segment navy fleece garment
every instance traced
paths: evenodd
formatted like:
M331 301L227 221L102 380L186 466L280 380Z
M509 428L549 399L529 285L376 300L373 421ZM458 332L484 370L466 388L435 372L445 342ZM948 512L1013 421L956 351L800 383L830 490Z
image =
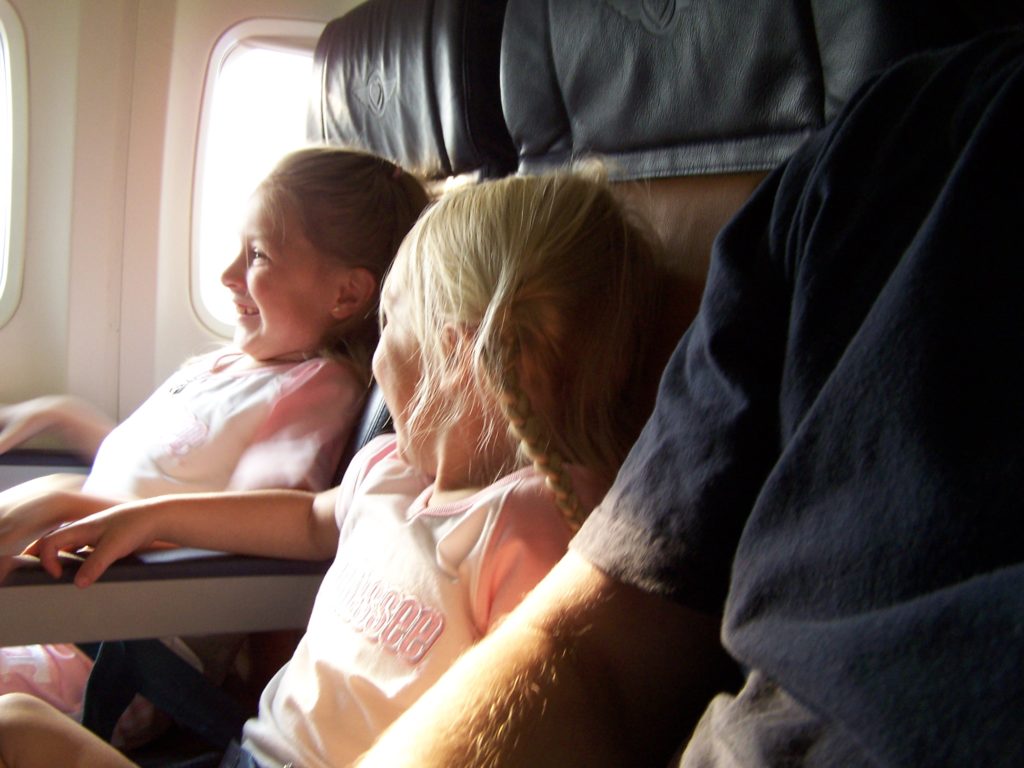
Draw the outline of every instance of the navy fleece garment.
M703 305L665 372L656 409L610 493L573 542L574 549L612 576L703 611L724 614L723 642L737 660L771 678L823 720L838 726L869 760L885 765L1024 765L1024 374L1024 36L1019 31L987 36L965 46L909 59L866 85L835 120L770 177L717 239Z

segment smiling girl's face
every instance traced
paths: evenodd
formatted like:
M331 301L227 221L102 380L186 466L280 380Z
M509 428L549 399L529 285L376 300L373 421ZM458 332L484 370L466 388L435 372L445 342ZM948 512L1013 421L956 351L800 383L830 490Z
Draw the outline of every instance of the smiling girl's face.
M339 302L337 287L348 268L321 254L307 239L294 212L286 209L278 232L256 197L241 233L242 246L239 253L222 275L222 283L231 291L238 313L233 342L249 356L260 361L303 359L317 353L331 328L347 316Z

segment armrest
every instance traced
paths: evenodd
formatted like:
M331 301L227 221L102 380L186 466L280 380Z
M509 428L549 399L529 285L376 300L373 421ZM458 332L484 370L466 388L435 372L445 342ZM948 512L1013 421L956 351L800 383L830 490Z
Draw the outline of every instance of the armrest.
M92 642L104 640L272 630L306 627L317 590L330 562L293 561L251 557L185 548L150 552L117 562L93 587L82 590L71 584L77 563L70 557L62 579L56 582L40 568L24 568L10 575L0 591L0 646L58 642Z
M75 472L86 474L89 470L89 464L76 454L67 451L30 448L17 448L0 455L0 491L39 476L56 473Z

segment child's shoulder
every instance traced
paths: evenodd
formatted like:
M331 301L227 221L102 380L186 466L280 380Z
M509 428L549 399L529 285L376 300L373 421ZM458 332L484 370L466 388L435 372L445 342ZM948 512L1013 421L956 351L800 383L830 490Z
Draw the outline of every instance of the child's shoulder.
M296 377L327 376L354 380L363 378L357 373L355 365L344 360L327 357L314 357L304 360L285 364L289 376Z
M346 472L356 471L360 476L364 476L370 469L386 462L401 461L398 455L396 435L390 433L379 435L371 439L355 453Z
M428 482L399 456L396 435L386 434L373 438L357 451L345 470L342 484L351 494L358 488L376 487L381 483L385 483L392 489L401 488L404 492L415 486L417 494Z
M583 506L589 509L594 507L603 497L611 485L597 473L579 465L565 465L569 472L573 489ZM544 474L533 467L529 467L507 476L506 480L515 480L516 484L514 492L520 498L542 499L555 505L554 497Z
M358 452L357 456L362 457L366 463L374 464L386 459L397 459L397 438L395 434L391 433L385 433L377 436L368 441Z
M560 509L544 474L531 466L504 478L511 484L510 491L505 495L499 528L504 538L510 536L533 542L540 540L561 541L562 536L570 532L570 528L565 513ZM573 490L579 501L582 509L587 516L599 503L609 488L609 483L598 474L577 465L568 465Z
M320 357L286 364L278 370L279 379L282 392L286 394L302 390L333 390L339 394L344 393L351 399L361 400L367 389L367 382L357 372L354 367L341 361Z

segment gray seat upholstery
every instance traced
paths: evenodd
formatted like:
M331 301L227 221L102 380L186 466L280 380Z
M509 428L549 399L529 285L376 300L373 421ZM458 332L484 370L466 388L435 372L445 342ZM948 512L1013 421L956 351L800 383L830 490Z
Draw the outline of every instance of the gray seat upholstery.
M684 0L509 0L501 56L501 84L504 115L519 156L519 171L536 172L596 153L608 161L612 178L641 179L768 170L789 156L805 137L828 122L868 76L912 52L966 40L988 29L1024 20L1020 5L950 0L894 2L879 0L851 3L793 0L764 0L758 3L696 2Z

